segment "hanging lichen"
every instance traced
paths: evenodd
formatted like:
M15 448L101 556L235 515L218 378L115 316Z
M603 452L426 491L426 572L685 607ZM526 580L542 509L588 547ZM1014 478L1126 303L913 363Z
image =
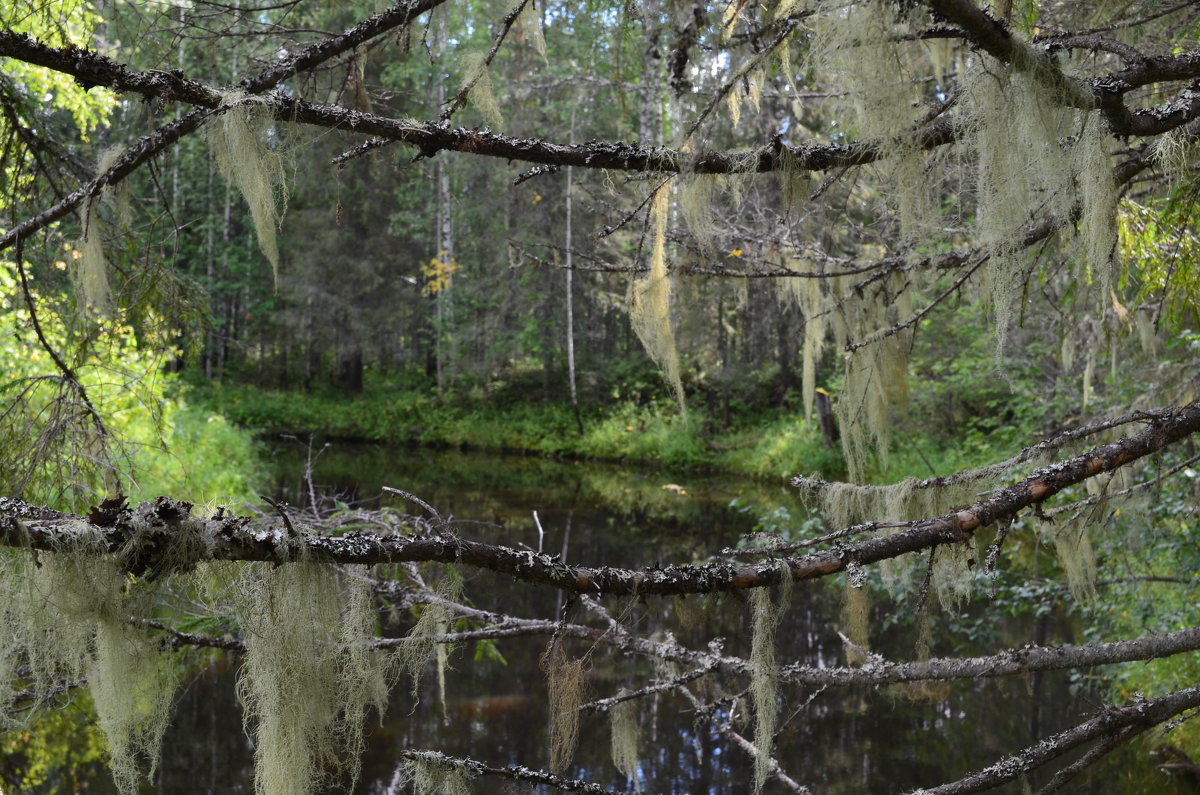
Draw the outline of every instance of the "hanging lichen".
M955 609L970 596L973 587L974 575L974 546L968 541L941 545L937 547L933 570L933 582L942 608L948 611Z
M273 273L278 279L279 257L276 233L282 214L281 205L286 204L286 186L283 158L278 150L268 145L267 139L273 119L264 98L233 91L224 95L225 112L210 121L207 127L209 147L223 176L237 187L248 205L260 248L272 266Z
M887 462L891 436L891 412L894 407L904 407L907 403L907 376L908 372L907 341L910 335L903 332L874 343L846 356L843 391L836 404L845 458L850 479L861 482L864 478L868 459L872 451L884 466Z
M1009 327L1031 265L1022 252L1027 224L1049 217L1063 221L1079 210L1081 245L1089 278L1096 277L1107 296L1116 245L1114 226L1117 198L1102 120L1090 111L1090 97L1079 96L1072 83L1057 77L1023 45L1016 47L1012 65L981 56L967 78L968 98L978 159L978 221L981 241L990 256L988 271L989 291L996 315L997 351L1003 353Z
M1174 181L1178 181L1189 173L1191 165L1199 155L1196 136L1190 133L1186 127L1178 127L1158 137L1153 146L1153 155L1155 163Z
M838 117L856 139L872 139L884 152L874 165L887 187L886 196L899 216L902 236L911 241L930 229L937 210L936 195L922 148L906 134L915 128L922 110L917 91L918 68L923 69L927 55L925 49L905 34L917 18L918 10L898 14L896 4L879 0L853 0L817 15L808 58L808 67L832 76L849 89L842 103L847 111Z
M547 47L540 14L537 7L537 3L532 0L528 0L518 17L517 24L543 60L548 62L547 57Z
M910 72L911 56L898 48L907 45L898 36L906 27L906 20L897 16L895 5L883 0L853 0L839 3L813 18L813 34L808 55L807 67L831 76L850 89L844 101L851 112L852 126L860 137L888 139L910 128L918 115L917 97Z
M1082 389L1081 402L1082 408L1086 409L1091 401L1092 397L1096 358L1096 353L1094 348L1088 350L1082 380Z
M412 784L415 795L471 795L472 791L471 781L479 776L479 770L469 765L436 752L414 752L409 754L404 766L405 781Z
M652 240L650 271L646 277L632 284L631 322L634 329L650 357L662 370L667 381L673 389L681 411L686 418L686 406L677 352L670 317L671 285L666 263L666 244L668 205L668 186L661 186L651 201L650 220Z
M636 790L640 792L640 782L637 775L638 755L637 717L638 713L636 700L619 701L609 709L611 740L611 753L614 764L625 777L633 782ZM619 695L625 695L628 691L622 690Z
M79 301L79 308L84 315L94 314L109 315L113 306L112 292L108 276L108 266L104 251L102 225L100 221L99 206L102 200L115 195L118 218L125 229L131 225L131 212L129 206L127 188L122 182L118 192L110 186L85 199L81 208L82 235L77 244L77 258L71 273ZM97 162L97 174L103 175L118 161L125 151L123 147L115 146L103 150Z
M750 695L754 713L754 741L757 753L754 768L754 793L760 793L769 772L779 707L777 699L778 671L776 663L775 636L781 617L787 611L792 583L792 571L785 560L779 563L780 581L777 601L772 602L769 588L756 588L751 595L752 628L750 661L751 669Z
M493 91L490 73L485 52L467 53L463 58L464 72L462 88L467 89L472 103L479 112L486 125L495 130L500 130L503 125L503 117Z
M162 738L168 725L173 697L179 682L180 667L160 652L158 642L124 621L109 620L100 623L96 631L94 656L87 670L87 680L100 727L104 733L110 752L110 768L119 791L132 795L139 792L140 760L149 759L148 777L153 775L157 763Z
M783 204L782 211L784 215L791 216L801 211L808 201L812 179L812 172L800 167L795 154L789 148L781 148L778 154L780 166L776 173L783 197ZM788 48L780 48L780 52L786 52Z
M434 655L439 703L445 707L445 672L450 646L437 642L437 637L447 632L453 615L448 603L458 600L461 596L462 578L455 568L447 568L434 589L435 599L423 606L419 617L399 650L397 663L400 671L412 678L411 695L415 700L419 694L421 681L431 655Z
M1010 461L997 464L951 478L920 481L911 477L894 484L879 486L834 482L798 477L793 480L806 504L821 514L830 529L841 529L866 522L905 522L941 516L975 501L979 492L989 490L1017 470ZM881 562L879 570L883 587L894 596L906 591L921 564L910 555ZM969 557L951 556L940 569L939 586L942 577L958 580L961 574L948 564L959 561L965 566ZM953 592L969 591L972 582L969 577L967 582L949 586ZM879 537L906 529L901 526L877 531Z
M85 677L110 753L111 767L118 790L126 795L138 792L143 764L154 770L178 679L177 665L161 654L158 643L129 623L129 615L143 612L151 594L127 578L117 556L109 554L96 527L82 523L72 530L77 540L70 549L39 553L35 560L27 551L5 552L0 563L0 617L6 630L0 643L0 670L19 670L36 698L33 707ZM11 701L0 699L0 726L13 727L34 711L5 712Z
M366 747L364 731L369 709L382 716L387 709L390 686L395 677L398 665L397 658L373 648L377 634L377 621L374 598L367 566L350 566L345 569L348 580L343 592L343 612L339 636L340 656L339 689L351 697L341 705L340 728L340 744L342 751L342 766L352 784L357 781L361 770L361 760Z
M688 179L680 192L679 207L689 230L699 246L708 254L714 251L713 241L712 204L718 181L718 176L709 174L697 174Z
M1099 295L1106 296L1115 282L1114 269L1117 242L1117 213L1119 197L1107 148L1107 139L1099 113L1081 114L1079 116L1082 129L1073 147L1074 168L1078 176L1078 191L1082 203L1079 230L1088 280L1096 280Z
M561 773L570 765L578 743L580 713L579 708L583 702L586 690L585 659L568 659L560 639L554 638L539 661L548 681L549 709L550 770L554 773Z
M1043 531L1053 537L1057 558L1066 576L1072 596L1081 603L1090 604L1095 602L1097 595L1095 586L1098 574L1097 563L1089 532L1090 525L1104 520L1105 504L1103 499L1095 505L1078 512L1060 526L1048 528Z
M825 299L826 294L819 279L804 279L801 306L804 318L804 338L802 350L802 395L806 418L811 421L815 403L816 387L816 366L822 355L826 344L828 312L829 308Z
M98 208L98 197L92 197L85 201L82 209L83 221L83 235L77 245L78 256L72 272L82 314L110 314L112 307L112 295L108 275L108 267L104 252Z
M368 661L366 645L371 638L362 635L372 624L368 600L359 595L350 600L344 613L340 608L340 588L338 574L330 567L303 561L280 566L251 565L243 579L245 598L238 617L247 648L238 684L248 734L255 740L255 791L261 795L280 793L308 793L328 784L336 775L357 772L358 759L348 757L362 749L362 717L368 705L382 706L389 666Z

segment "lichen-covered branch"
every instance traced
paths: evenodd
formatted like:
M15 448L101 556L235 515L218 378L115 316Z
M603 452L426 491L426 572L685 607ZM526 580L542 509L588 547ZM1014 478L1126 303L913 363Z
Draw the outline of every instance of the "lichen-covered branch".
M276 93L265 106L276 119L362 133L417 147L426 157L447 150L523 162L596 169L712 174L761 173L789 169L819 170L868 164L884 156L886 147L874 141L843 145L786 146L778 137L751 152L709 152L689 153L669 148L621 142L595 142L567 145L536 139L507 136L485 130L446 127L440 123L391 118L329 105L321 105ZM19 34L0 32L0 54L51 68L87 82L158 99L184 101L214 110L222 107L224 94L199 82L156 71L138 73L96 53L81 50L51 48ZM911 134L905 145L931 150L956 141L961 133L960 125L941 120Z
M960 780L922 791L922 795L963 795L988 790L1018 778L1029 771L1041 766L1086 743L1115 736L1132 727L1148 728L1160 724L1185 711L1200 706L1200 687L1191 687L1156 699L1135 701L1127 706L1106 709L1093 718L1073 728L1055 735Z
M462 564L497 572L518 580L583 594L674 595L734 591L778 583L785 569L775 562L749 565L727 561L637 569L567 565L554 556L473 541L447 533L419 536L391 535L353 530L335 538L310 535L291 540L280 522L219 514L208 518L190 517L191 505L160 497L158 501L108 516L110 524L97 528L109 552L119 554L136 544L138 565L154 568L154 553L185 525L200 535L211 559L289 562L299 559L346 564L365 564L427 561ZM1109 472L1164 449L1200 430L1200 404L1164 409L1149 415L1148 427L1138 433L1042 469L990 497L941 516L918 521L906 530L839 548L785 559L794 580L814 579L840 572L852 565L863 566L948 543L961 542L982 527L1011 518L1024 509L1037 506L1062 490L1096 475ZM60 514L53 518L20 522L21 511L37 510L20 501L0 499L0 543L50 550L70 545L84 518Z
M98 78L127 82L130 91L167 100L187 95L204 101L201 108L139 139L128 148L109 169L50 208L19 223L0 237L0 250L4 250L65 216L90 197L98 195L103 188L120 182L159 153L199 128L221 101L211 105L213 89L170 73L157 71L138 73L99 55L77 48L52 49L28 37L8 31L0 31L0 54L71 74L84 86L109 85ZM239 88L249 94L261 94L299 72L310 69L380 34L407 24L420 14L445 2L441 0L408 0L379 13L339 35L310 46L255 76L242 81Z
M493 767L471 759L453 757L437 751L425 751L408 749L398 752L402 758L423 764L431 764L462 771L470 779L487 776L551 787L562 791L587 793L589 795L632 795L626 791L609 790L596 784L576 779L571 779L542 770L537 770L521 765L510 765L503 767Z
M1190 80L1200 76L1200 53L1171 54L1137 59L1121 71L1086 82L1064 75L1045 48L1033 46L1015 37L1007 27L967 0L927 0L932 11L961 28L972 43L994 57L1019 69L1033 72L1046 82L1070 105L1081 108L1099 107L1115 134L1141 136L1159 135L1200 116L1200 92L1186 87L1176 100L1154 108L1130 111L1125 102L1125 95L1131 90L1151 83L1175 80Z

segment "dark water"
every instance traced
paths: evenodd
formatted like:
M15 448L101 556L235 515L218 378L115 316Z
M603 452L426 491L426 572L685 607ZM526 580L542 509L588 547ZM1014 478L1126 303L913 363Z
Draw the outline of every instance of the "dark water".
M438 451L338 444L322 451L312 467L320 495L348 502L377 500L383 485L411 491L459 523L459 532L487 542L538 547L537 510L544 533L540 545L572 562L634 566L704 559L753 528L752 515L729 507L735 497L796 526L805 515L784 485L747 484L737 479L673 476L597 465ZM913 688L808 689L783 686L777 757L790 776L818 793L905 792L954 780L1042 737L1076 724L1100 706L1098 696L1069 682L1066 673ZM451 658L445 710L438 703L433 673L424 678L418 704L409 696L406 682L396 686L385 722L372 727L358 793L393 793L400 749L435 749L492 765L523 764L539 769L548 766L545 677L538 665L547 637L502 640L497 647L506 662L477 658L474 646L459 647ZM253 792L252 753L234 692L236 659L208 666L181 694L165 744L162 764L147 792L178 793ZM639 745L643 793L744 793L750 791L751 763L676 694L659 694L639 703ZM727 596L707 599L607 599L607 608L644 634L671 631L684 645L702 649L714 638L724 638L726 653L749 655L749 607L743 600ZM1029 642L1078 642L1073 622L1061 616L1009 618L992 614L983 596L957 614L938 616L935 654L983 653ZM777 634L778 661L828 665L842 664L840 583L797 585ZM546 588L519 586L485 572L468 572L463 592L475 606L530 618L553 618L563 603L559 593ZM589 658L589 696L599 698L647 683L656 673L649 661L571 641L568 652ZM1128 750L1066 792L1171 792L1166 782L1138 752ZM583 777L617 790L628 785L611 763L607 719L585 716L571 777ZM872 649L892 659L912 659L916 629L887 616L913 614L912 604L893 604L881 595L872 609ZM273 492L299 509L310 492L303 476L309 454L301 445L283 444L273 451ZM746 682L703 680L693 689L708 696L739 695ZM493 779L476 782L476 792L531 791ZM83 791L108 792L107 781L89 776ZM739 724L745 736L753 736L752 724ZM776 782L768 782L766 792L783 792ZM1003 791L1023 792L1024 783Z

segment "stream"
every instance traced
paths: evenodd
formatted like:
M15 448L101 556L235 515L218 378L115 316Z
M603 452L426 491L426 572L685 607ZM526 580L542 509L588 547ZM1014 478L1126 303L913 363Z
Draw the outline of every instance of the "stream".
M772 524L798 527L807 515L789 487L724 476L697 476L633 470L616 465L345 443L310 449L292 440L272 445L270 493L294 506L307 505L306 467L312 466L312 492L349 504L378 505L383 485L413 493L455 522L458 532L478 540L561 553L568 562L636 567L703 560L753 529L756 516L769 515ZM1104 703L1101 696L1063 673L907 687L814 689L784 687L776 756L790 776L819 794L904 792L952 781L1084 719ZM357 793L397 793L398 749L434 749L497 766L521 764L544 769L548 764L546 676L538 666L547 637L499 640L494 655L474 645L458 647L450 657L444 705L440 703L431 665L414 701L408 679L397 683L383 723L372 722ZM252 753L235 694L236 659L210 664L181 691L161 762L147 793L253 793ZM640 790L649 793L749 793L752 763L677 695L662 692L638 701ZM606 599L607 609L644 634L672 632L687 647L701 649L722 637L725 653L750 656L750 612L747 600L724 596L701 599ZM934 655L981 654L1026 643L1079 643L1076 623L1062 613L1008 615L980 592L957 612L936 610ZM844 665L841 581L796 585L777 632L777 660L825 666ZM554 618L562 605L562 595L546 587L519 585L487 572L466 571L463 592L475 606L529 618ZM650 661L571 641L567 652L588 658L588 696L599 698L644 685L658 673ZM1122 751L1074 783L1072 792L1173 792L1144 753ZM608 721L587 713L581 723L578 751L567 774L619 790L629 786L611 762ZM871 650L895 660L913 659L917 633L912 621L889 621L889 615L915 612L880 595L871 608ZM475 792L532 791L494 778L478 781ZM742 703L734 725L749 738L754 726ZM98 777L86 792L111 792L111 783ZM407 617L397 626L384 621L384 634L402 634ZM768 781L765 792L783 792L777 782ZM1044 774L1030 779L1034 789L1049 777ZM572 620L591 620L576 607ZM1019 781L1003 792L1026 791ZM745 686L726 677L724 687ZM712 688L701 679L697 693Z

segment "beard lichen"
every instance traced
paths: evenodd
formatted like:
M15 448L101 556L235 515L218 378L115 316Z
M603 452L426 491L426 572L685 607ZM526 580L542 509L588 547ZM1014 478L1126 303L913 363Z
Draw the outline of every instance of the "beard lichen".
M179 676L175 664L160 654L157 643L127 620L147 607L144 589L127 577L115 556L107 553L101 536L93 526L81 524L72 530L78 539L71 548L33 556L23 550L7 552L0 570L0 609L6 629L1 667L10 672L19 670L35 696L33 706L39 706L85 678L109 749L111 770L118 789L121 793L137 793L143 766L154 770ZM9 712L10 700L0 701L0 725L10 729L35 710Z
M1107 148L1107 137L1099 114L1080 114L1082 129L1073 147L1073 158L1082 205L1078 232L1083 249L1087 278L1097 283L1099 295L1107 297L1114 280L1114 268L1117 245L1117 213L1119 198Z
M416 795L471 795L472 790L471 781L479 776L479 770L465 763L436 752L411 752L408 756L403 769L406 782L411 784Z
M562 773L570 764L578 744L580 709L586 693L585 658L568 659L560 639L554 638L541 658L540 663L547 676L548 683L549 711L550 769L552 773Z
M751 595L752 629L750 665L751 675L750 694L754 715L754 742L757 750L754 767L754 793L760 793L770 770L773 742L778 716L777 690L778 686L778 671L776 663L775 636L781 617L787 611L792 584L792 572L787 561L781 561L777 601L773 602L769 588L755 588Z
M255 792L262 793L309 793L345 774L357 774L357 752L362 749L363 714L369 705L382 710L390 666L367 647L374 633L369 600L360 594L350 599L345 610L340 609L340 582L336 571L328 566L302 561L280 566L251 565L241 581L245 596L238 618L247 648L238 683L238 694L244 708L246 729L255 742Z
M227 110L207 124L209 148L223 177L237 187L248 205L260 248L271 264L274 276L278 279L279 257L276 232L282 216L281 205L286 204L286 187L284 159L278 150L268 146L267 138L273 119L263 98L235 91L224 94L224 102Z
M895 4L881 0L868 0L842 3L817 18L808 58L808 68L833 76L850 88L843 103L848 112L840 115L857 138L874 140L884 153L873 165L888 186L887 196L899 216L902 235L910 241L929 228L935 215L937 191L933 190L924 152L917 143L905 135L916 127L924 107L919 101L918 80L928 58L926 48L905 36L920 14L915 10L898 15Z
M632 699L618 702L609 709L611 740L611 755L615 766L628 780L633 782L636 791L640 791L640 783L637 775L638 753L638 729L637 724L638 712L636 700ZM628 691L622 690L620 695L625 695Z
M99 622L94 641L94 654L86 673L99 725L105 736L110 752L110 770L121 793L138 793L141 760L149 760L148 777L153 775L157 763L162 738L168 724L173 699L180 677L179 666L159 652L158 643L142 631L118 619Z
M500 130L503 125L503 117L493 91L490 72L485 53L477 52L464 55L464 75L462 88L468 91L471 101L480 114L486 125L495 130Z
M127 229L132 224L126 187L122 182L120 192L116 193L111 185L84 200L81 210L82 235L77 244L78 259L72 271L72 277L78 297L78 308L83 316L94 313L105 315L111 314L113 302L107 263L104 251L99 213L99 205L105 197L116 195L117 215L122 225ZM123 147L116 146L105 149L98 158L97 173L103 175L118 161L125 151Z
M450 648L448 644L437 643L437 637L448 632L453 613L448 604L461 598L462 579L455 568L446 568L444 575L434 588L433 593L435 598L423 606L419 617L399 649L397 663L399 670L411 678L411 695L415 700L419 697L420 683L431 655L435 658L438 699L444 710L446 702L445 674Z
M954 610L970 596L974 580L975 549L971 541L964 541L937 546L933 566L933 582L942 608L947 611Z
M669 200L668 186L664 185L657 190L651 202L650 221L652 240L650 271L646 277L632 284L631 320L633 328L651 358L662 370L667 381L673 389L681 412L686 420L686 406L674 336L670 317L671 285L666 263L666 242Z
M1001 64L983 55L967 77L967 103L971 110L974 146L978 154L978 226L982 242L990 258L987 273L988 287L996 318L997 353L1002 355L1018 299L1033 265L1022 252L1027 225L1047 217L1063 222L1079 212L1079 245L1089 281L1098 281L1102 300L1108 296L1117 242L1115 220L1118 198L1107 147L1107 135L1102 118L1087 105L1080 109L1070 106L1081 101L1071 91L1069 82L1047 76L1046 70L1017 59L1012 65Z
M1154 144L1153 153L1154 162L1173 182L1177 182L1188 174L1191 166L1200 154L1197 138L1191 128L1191 124L1170 131L1159 137Z
M1096 583L1098 575L1097 563L1090 535L1090 526L1104 521L1108 509L1105 501L1101 500L1094 505L1083 508L1077 511L1059 526L1049 526L1042 532L1052 537L1059 563L1065 573L1072 596L1081 604L1093 604L1097 598Z
M79 299L79 307L83 316L95 313L108 314L112 307L112 294L108 276L108 269L104 251L100 226L97 196L85 201L82 211L83 219L83 235L77 245L80 254L73 270L73 279Z
M719 175L705 174L696 174L686 181L680 193L679 207L690 232L703 252L710 255L714 252L713 240L712 205L716 189L719 183Z
M864 481L869 454L873 450L882 465L887 464L891 432L891 415L894 410L902 411L908 403L908 352L911 345L912 329L905 329L889 335L881 335L877 330L906 317L909 304L909 287L898 273L886 288L882 286L858 300L846 301L844 294L838 295L833 327L835 345L843 348L849 342L872 337L871 343L845 355L844 387L835 407L838 417L844 454L850 481ZM842 293L845 285L836 285Z

